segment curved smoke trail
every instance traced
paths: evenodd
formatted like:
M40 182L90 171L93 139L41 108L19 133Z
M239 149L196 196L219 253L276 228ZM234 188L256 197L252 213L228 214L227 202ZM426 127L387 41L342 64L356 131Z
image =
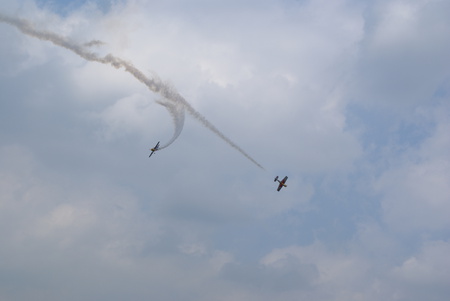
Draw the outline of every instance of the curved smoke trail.
M0 13L0 21L11 25L15 27L25 34L42 40L47 41L71 51L88 61L97 62L104 64L108 64L118 69L122 68L148 87L152 92L160 94L164 99L168 101L163 104L170 112L175 122L175 132L173 138L163 147L166 147L176 139L181 132L184 122L184 108L195 118L199 121L207 128L217 135L260 168L264 169L261 165L222 133L203 116L198 112L174 89L165 84L158 77L148 78L139 70L130 63L125 61L110 54L100 57L94 53L87 51L85 47L77 45L54 33L46 31L40 31L35 29L26 21L7 16ZM90 46L100 43L99 41L93 41L85 45Z
M165 107L170 113L172 117L174 124L175 128L174 133L170 141L163 145L158 148L162 149L166 148L176 140L181 133L184 124L185 112L184 108L182 105L175 103L161 100L157 100L156 102L161 105Z

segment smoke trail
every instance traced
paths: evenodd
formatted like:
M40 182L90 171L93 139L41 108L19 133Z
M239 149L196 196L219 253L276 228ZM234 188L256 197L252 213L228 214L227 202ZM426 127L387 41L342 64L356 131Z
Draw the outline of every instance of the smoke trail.
M104 44L104 42L97 40L93 40L89 42L83 44L84 47L87 47L100 46Z
M17 19L4 15L0 13L0 21L4 22L16 27L25 34L42 40L51 42L56 45L67 49L75 53L81 57L89 61L98 62L104 64L109 64L118 69L123 68L141 82L145 84L150 90L156 93L160 93L160 88L165 86L159 78L149 79L141 72L130 63L125 61L110 54L104 57L100 57L94 53L87 51L85 47L90 47L103 44L103 42L96 40L91 41L81 46L75 44L56 34L49 32L35 30L30 23L24 20ZM165 147L172 143L178 137L182 130L184 123L184 112L180 113L180 109L176 110L172 110L166 106L171 114L182 114L182 118L172 115L174 121L178 119L182 122L175 122L175 129L173 137Z
M164 146L166 147L176 139L180 133L184 122L184 111L180 119L180 113L181 107L185 109L195 118L199 121L207 128L217 135L251 161L261 169L265 169L244 151L222 133L203 116L198 112L175 90L162 82L159 78L155 77L151 79L146 77L141 71L136 68L130 63L125 61L110 54L100 57L94 53L87 51L84 47L74 44L62 37L54 33L45 31L39 31L35 29L27 22L23 20L10 17L0 13L0 21L11 25L15 27L25 34L42 40L51 42L56 45L68 49L88 61L97 62L104 64L108 64L118 69L122 68L148 87L152 92L160 94L165 99L169 101L165 105L174 118L176 129L173 137L169 143ZM178 115L174 114L176 111Z
M175 126L175 130L172 139L164 145L159 147L159 149L163 149L167 147L175 141L181 133L181 132L183 128L185 115L185 111L183 106L179 104L161 100L157 100L156 102L161 105L165 107L170 112Z

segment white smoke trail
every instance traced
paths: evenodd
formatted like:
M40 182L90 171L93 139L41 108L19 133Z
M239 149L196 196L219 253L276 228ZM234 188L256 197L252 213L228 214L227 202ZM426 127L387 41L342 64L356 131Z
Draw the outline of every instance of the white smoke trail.
M51 42L56 45L67 49L75 53L88 61L97 62L104 64L108 64L118 69L122 68L148 87L152 92L160 94L165 99L169 101L166 106L174 118L176 129L173 137L170 142L163 147L166 147L176 139L181 132L184 121L184 111L181 119L180 110L186 109L192 116L234 148L260 168L264 169L261 165L222 133L203 116L192 107L179 93L169 86L163 83L159 78L155 77L151 79L146 77L141 71L136 68L130 63L125 61L110 54L100 57L94 53L88 51L82 46L77 45L54 33L45 31L39 31L35 29L27 22L23 20L4 15L0 13L0 21L11 25L15 27L25 34L42 40ZM175 111L179 115L174 115Z
M159 149L163 149L167 147L175 141L181 133L184 124L185 112L184 108L182 105L175 103L161 100L157 100L156 102L161 105L165 107L170 112L175 126L175 130L171 140L169 141L164 145L159 147Z

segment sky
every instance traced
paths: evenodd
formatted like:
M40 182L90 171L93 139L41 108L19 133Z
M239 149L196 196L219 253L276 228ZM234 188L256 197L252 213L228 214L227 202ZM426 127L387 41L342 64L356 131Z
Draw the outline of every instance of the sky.
M379 300L438 301L450 299L450 23L450 2L443 0L364 0L154 1L132 0L109 1L7 0L0 3L0 207L0 301L31 300L180 300L193 301L293 300L374 301ZM187 101L183 105L152 89L124 68L115 68L108 63L93 62L60 45L33 37L4 22L5 17L21 20L40 33L50 33L100 59L110 55L139 70L145 78L153 81ZM288 176L287 186L277 193L273 178ZM170 145L148 158L150 148L160 141L163 146L176 138ZM161 104L176 103L176 113Z

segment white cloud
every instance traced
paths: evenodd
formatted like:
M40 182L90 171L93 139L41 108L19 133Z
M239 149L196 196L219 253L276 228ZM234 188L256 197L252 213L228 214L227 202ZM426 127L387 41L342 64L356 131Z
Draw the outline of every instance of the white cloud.
M398 163L394 165L380 177L377 186L383 195L382 205L387 223L398 231L404 231L410 234L417 233L417 231L436 231L449 229L450 225L446 213L450 208L450 188L448 184L450 180L450 157L446 151L450 146L450 140L447 133L450 129L449 119L444 112L449 112L446 104L434 109L435 119L437 123L435 130L422 144L417 150L411 150L398 158Z
M403 111L409 112L419 105L429 103L437 89L449 75L449 68L445 58L450 47L450 41L444 33L449 26L448 19L443 12L448 10L448 3L444 1L400 1L378 1L369 6L367 13L366 34L363 39L359 65L355 78L355 92L353 96L359 104L367 103L373 106L385 106L399 114Z
M105 126L105 138L110 139L114 139L114 137L126 136L132 134L142 136L147 136L146 133L151 126L150 122L152 115L149 111L156 108L150 106L150 100L146 99L141 95L134 94L118 100L117 102L107 108L102 112L98 113L98 119L100 119Z
M182 300L423 300L431 291L430 300L439 300L449 294L440 279L447 278L449 183L448 52L448 6L445 1L379 1L371 2L333 1L267 1L257 3L193 1L189 3L130 1L94 9L92 3L64 10L58 5L36 6L33 1L1 3L2 10L28 19L42 29L57 32L80 44L97 39L106 43L89 48L100 55L113 54L129 61L150 78L154 73L171 83L196 109L266 168L264 172L189 116L177 142L148 159L148 148L173 136L173 123L166 109L152 102L159 98L125 71L86 61L66 50L26 36L5 24L0 24L1 47L0 158L0 219L2 238L0 256L9 260L0 265L0 299L91 300L139 299ZM273 177L289 175L288 187L277 193ZM56 7L62 15L49 10Z
M398 280L409 286L424 286L439 287L448 291L448 285L450 261L447 256L450 249L449 242L437 241L425 243L419 254L408 258L399 266L394 268L392 272L394 277Z

